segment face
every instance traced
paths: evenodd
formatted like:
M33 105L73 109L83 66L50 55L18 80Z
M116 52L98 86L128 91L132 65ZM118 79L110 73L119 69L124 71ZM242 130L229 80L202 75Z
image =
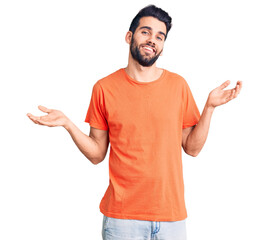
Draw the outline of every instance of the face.
M130 46L130 51L133 58L135 60L142 66L149 67L153 65L161 54L163 50L164 41L165 41L166 30L166 26L164 23L153 17L144 17L140 19L140 23L135 32L131 37Z

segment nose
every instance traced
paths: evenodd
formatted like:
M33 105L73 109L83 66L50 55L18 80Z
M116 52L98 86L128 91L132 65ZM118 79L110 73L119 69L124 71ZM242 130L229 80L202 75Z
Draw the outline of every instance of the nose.
M155 45L156 45L154 40L152 39L154 38L149 38L147 41L148 44L155 47Z
M156 44L155 41L153 34L149 34L147 41L148 44L156 46L154 45Z

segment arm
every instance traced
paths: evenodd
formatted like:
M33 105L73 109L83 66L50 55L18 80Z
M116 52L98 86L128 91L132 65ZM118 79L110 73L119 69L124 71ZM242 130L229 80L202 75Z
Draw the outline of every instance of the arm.
M74 123L69 120L65 128L68 131L76 145L83 154L95 165L103 161L106 155L108 147L109 142L108 131L95 128L91 127L90 130L90 135L88 136L82 132L81 131Z
M185 152L190 155L194 157L196 157L202 149L204 145L208 135L211 118L214 110L214 108L211 108L206 105L205 106L200 119L197 125L195 126L183 129L182 136L182 146Z
M182 138L182 147L186 153L192 156L197 156L202 149L206 141L208 135L210 123L213 112L216 107L227 103L233 99L239 94L242 87L242 82L238 80L236 87L233 89L227 90L223 90L230 84L229 80L222 84L222 85L210 92L209 96L206 103L200 119L197 125L189 128L183 129Z
M76 145L79 149L93 164L97 164L101 162L105 158L109 142L108 131L97 129L91 127L90 133L89 137L85 134L70 120L60 111L46 108L39 105L40 110L49 114L41 117L36 117L29 113L27 115L34 123L51 127L59 126L63 126L69 133Z

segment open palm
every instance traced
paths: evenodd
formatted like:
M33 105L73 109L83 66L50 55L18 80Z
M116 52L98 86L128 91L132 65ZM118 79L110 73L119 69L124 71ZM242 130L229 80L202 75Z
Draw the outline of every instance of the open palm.
M227 103L238 96L242 87L242 81L238 81L235 88L227 90L223 90L230 84L230 81L228 80L218 87L211 91L208 98L207 103L209 107L216 107Z
M61 111L52 109L49 109L43 106L38 106L38 108L43 112L48 114L44 116L33 116L32 114L28 113L27 115L34 123L51 127L60 126L64 126L66 123L68 119Z

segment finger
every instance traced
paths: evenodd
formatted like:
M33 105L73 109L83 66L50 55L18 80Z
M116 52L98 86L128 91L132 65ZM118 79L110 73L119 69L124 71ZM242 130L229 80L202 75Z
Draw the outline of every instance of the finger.
M50 127L53 125L48 122L40 119L38 119L37 122L39 125L42 125Z
M40 121L42 120L36 120L36 124L41 125L43 126L44 124Z
M35 117L30 113L25 114L30 118L31 117Z
M40 116L40 120L46 121L50 119L51 117L48 115L43 115L45 116Z
M240 86L237 84L235 88L235 93L234 97L235 99L238 95L240 91Z
M243 84L243 82L242 81L238 81L237 83L239 86L239 93L241 91Z
M32 120L35 124L38 124L37 119L38 121L38 117L33 116L33 115L28 113L27 115L31 121Z
M234 99L236 95L236 89L234 89L232 90L231 99L230 100Z
M36 118L38 117L32 115L31 113L27 113L27 116L32 120Z
M234 98L235 93L235 89L230 89L232 90L227 90L227 96L225 100L226 100L226 103L230 101Z
M35 119L30 118L30 120L36 124L38 123L34 120Z
M235 89L235 99L237 97L241 90L242 86L242 81L238 81L236 86Z
M227 81L223 83L223 84L218 87L222 90L227 87L230 83L230 82L228 79Z
M27 115L35 124L44 125L48 126L49 124L49 120L48 115L44 116L39 116L39 117L31 115L33 114L28 113Z
M51 109L49 109L43 106L39 105L38 107L42 112L49 113L51 112Z

